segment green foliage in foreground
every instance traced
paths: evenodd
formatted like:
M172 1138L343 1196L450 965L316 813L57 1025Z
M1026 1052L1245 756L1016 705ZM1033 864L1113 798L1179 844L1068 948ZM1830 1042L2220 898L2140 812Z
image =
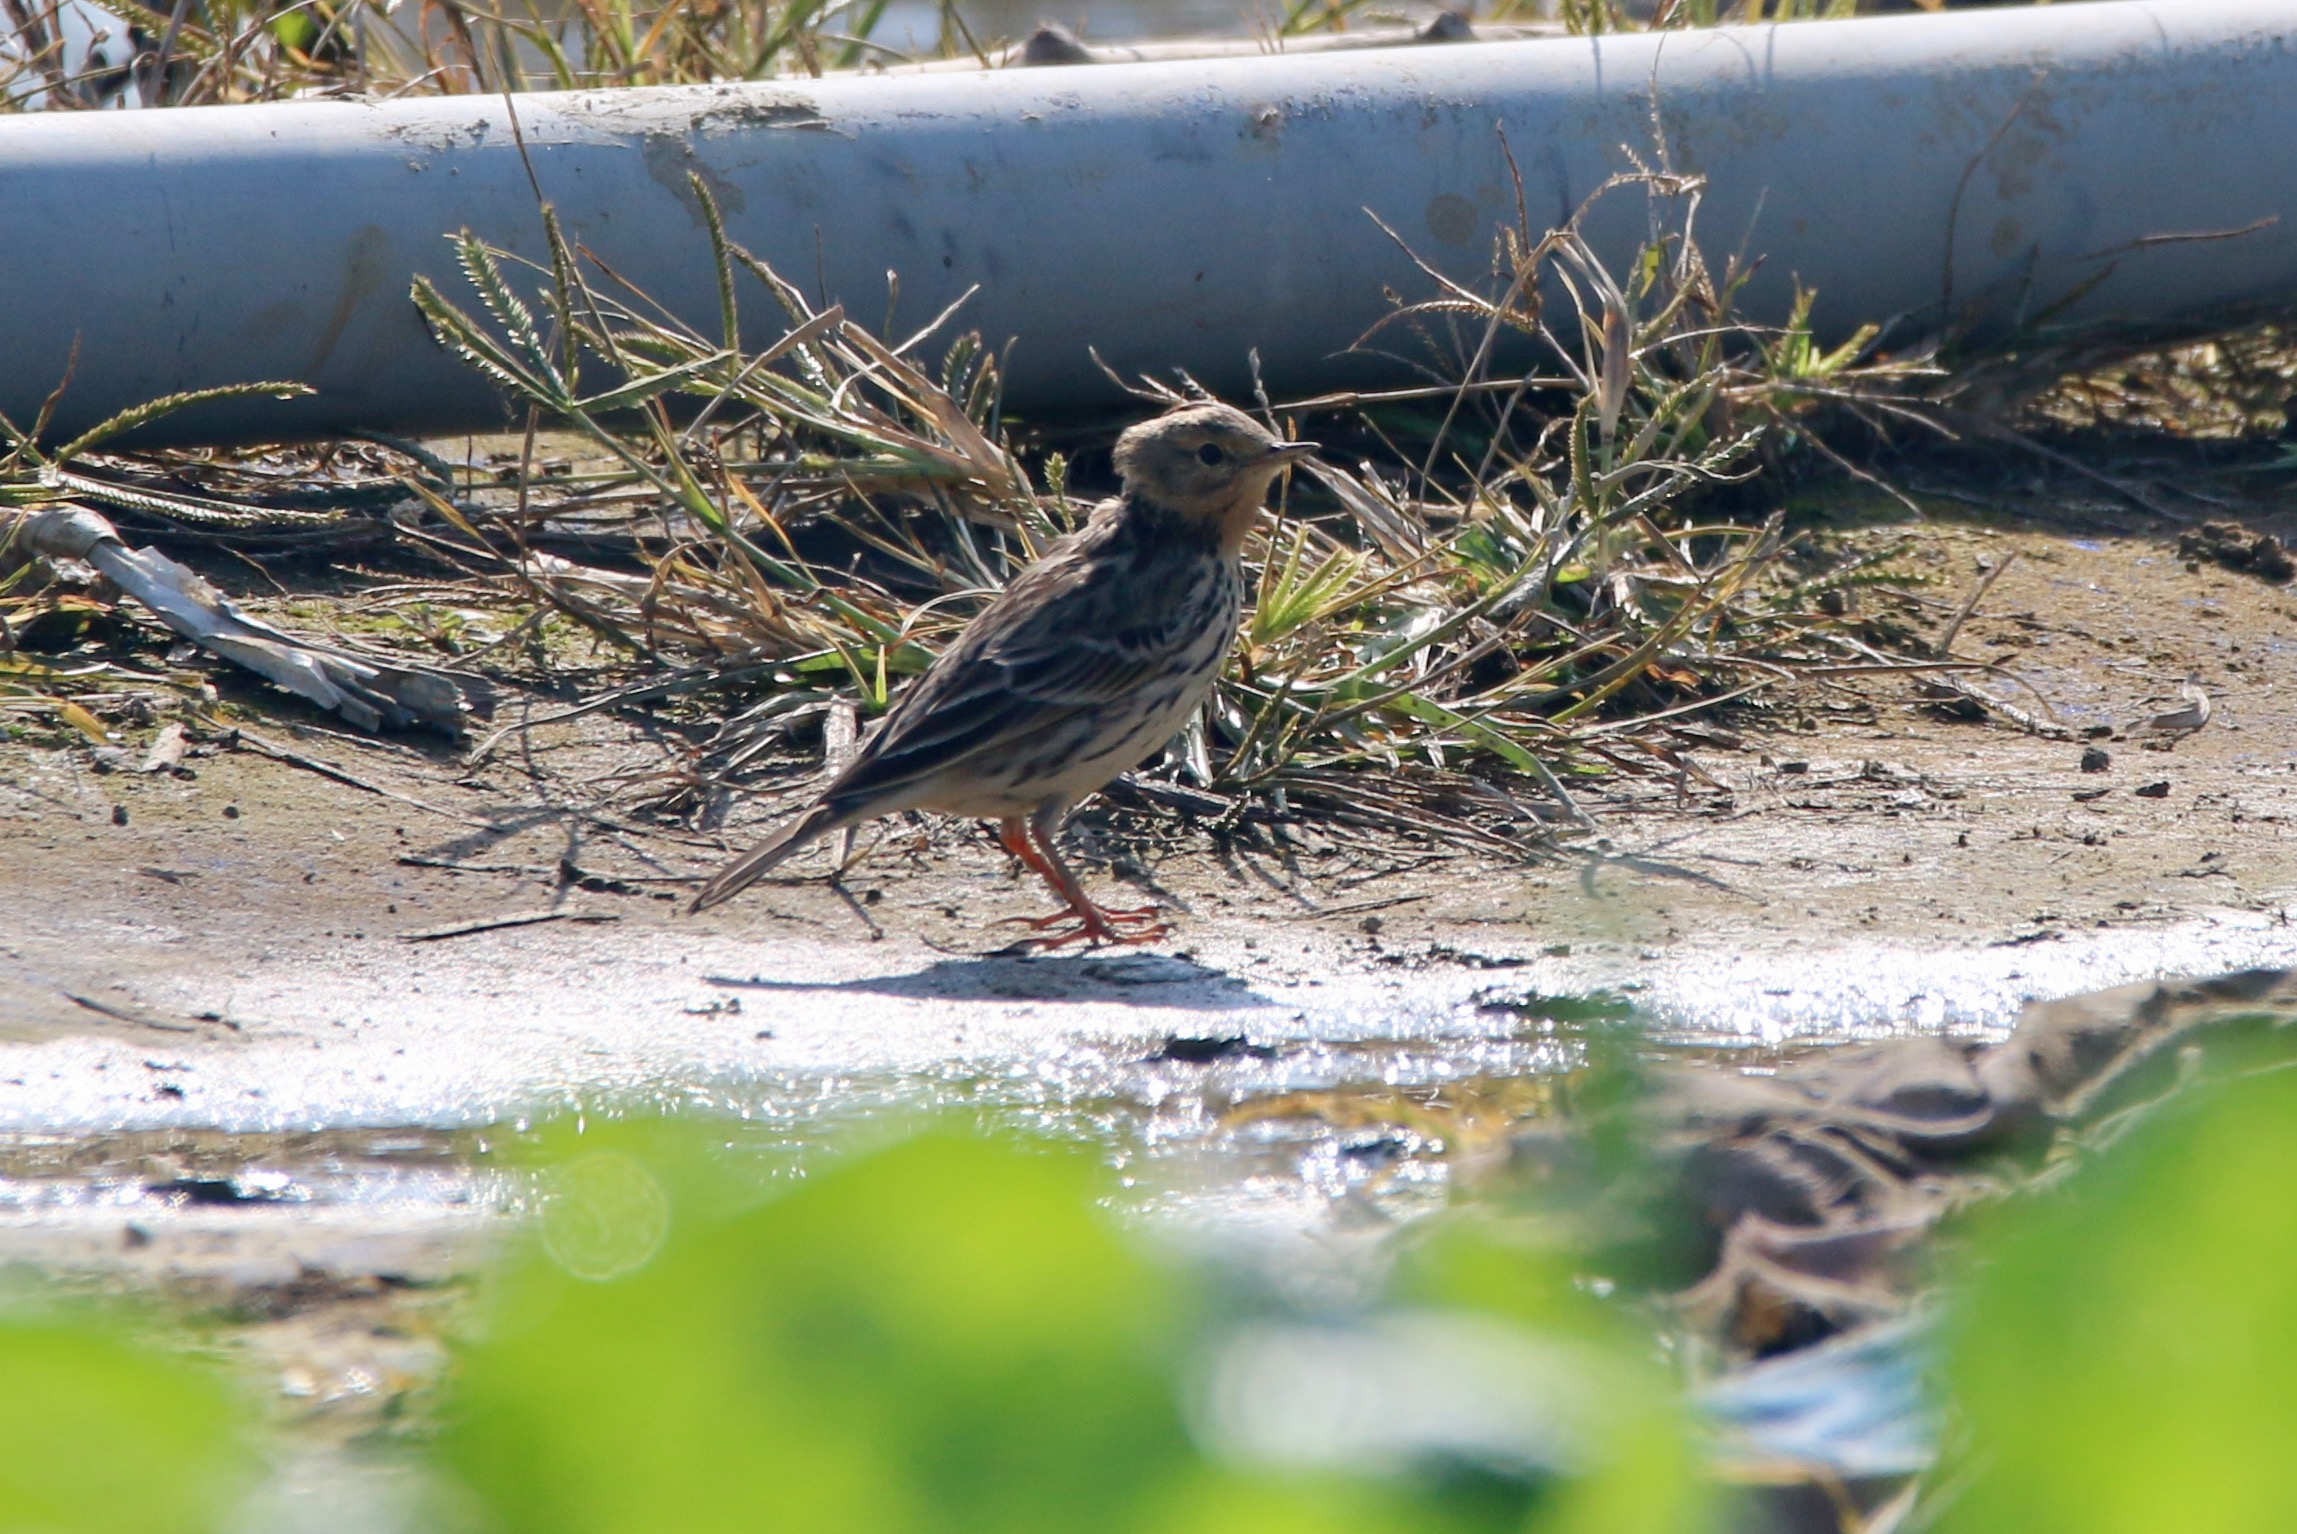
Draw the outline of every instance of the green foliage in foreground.
M479 1335L460 1350L434 1458L446 1493L437 1527L514 1534L757 1531L988 1534L1689 1534L1712 1527L1689 1444L1643 1331L1572 1284L1569 1269L1518 1228L1462 1210L1407 1238L1383 1307L1338 1319L1254 1309L1148 1255L1098 1209L1103 1177L1083 1154L937 1132L768 1187L691 1122L561 1128L532 1235L497 1278ZM2297 1197L2297 1074L2284 1070L2185 1093L2105 1125L2058 1190L2003 1204L1982 1225L1949 1325L1959 1440L1929 1508L1937 1534L2241 1534L2297 1527ZM240 1402L207 1373L70 1314L0 1322L0 1534L201 1534L227 1526L252 1471ZM1233 1410L1257 1396L1322 1423L1308 1454L1286 1453L1284 1423ZM1292 1361L1291 1394L1233 1366L1246 1355ZM1326 1364L1333 1359L1383 1357L1387 1374Z
M0 1534L201 1534L218 1526L250 1482L253 1467L244 1433L245 1405L220 1381L187 1363L147 1351L83 1316L0 1322Z
M807 1529L809 1534L1127 1530L1287 1534L1538 1530L1672 1533L1697 1527L1691 1462L1659 1387L1539 1259L1462 1228L1423 1244L1403 1281L1414 1315L1472 1322L1567 1369L1567 1414L1583 1405L1604 1429L1583 1473L1564 1477L1498 1473L1486 1464L1398 1464L1378 1479L1319 1465L1278 1470L1208 1457L1186 1426L1192 1381L1217 1364L1218 1337L1191 1285L1142 1253L1093 1207L1101 1176L1079 1155L938 1133L844 1163L776 1198L747 1206L693 1145L625 1127L563 1163L533 1249L502 1287L488 1337L463 1356L444 1455L460 1480L511 1534Z
M1953 1350L1956 1397L1967 1415L1972 1481L1950 1507L1941 1534L2258 1534L2297 1525L2297 1073L2283 1067L2222 1088L2192 1091L2161 1109L2039 1210L2023 1200L1995 1212L1976 1286L1960 1309Z

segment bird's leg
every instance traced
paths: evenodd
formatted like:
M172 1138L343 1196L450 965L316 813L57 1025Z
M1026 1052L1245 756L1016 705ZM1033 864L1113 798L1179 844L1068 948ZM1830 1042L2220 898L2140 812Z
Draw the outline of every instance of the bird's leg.
M1086 909L1105 918L1115 913L1102 913L1085 898L1066 868L1056 860L1048 861L1028 835L1029 821L1015 816L999 822L999 839L1005 850L1042 879L1070 905L1068 909L1040 918L1006 918L1006 924L1026 926L1039 931L1081 917Z
M1041 932L1074 919L1078 924L1076 930L1023 940L1022 946L1059 947L1079 940L1120 944L1151 941L1168 933L1156 907L1110 911L1095 904L1060 856L1051 834L1058 811L1024 821L1017 818L1001 821L1000 838L1004 846L1044 880L1065 901L1067 909L1042 918L1015 918L1014 922Z
M1057 876L1041 857L1028 835L1028 821L1021 817L1010 817L999 822L999 840L1004 849L1032 872L1044 879L1058 890Z
M1162 911L1155 905L1122 909L1099 907L1086 894L1082 885L1060 856L1055 836L1063 811L1057 807L1041 813L1029 821L1029 830L1048 869L1050 882L1076 912L1105 926L1132 926L1153 923L1153 929L1128 938L1110 938L1116 941L1141 941L1164 934L1168 930L1159 920Z

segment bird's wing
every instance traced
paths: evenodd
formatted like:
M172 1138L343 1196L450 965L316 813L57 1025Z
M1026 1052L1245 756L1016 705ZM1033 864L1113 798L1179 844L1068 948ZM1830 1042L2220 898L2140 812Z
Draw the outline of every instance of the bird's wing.
M1042 560L1014 583L896 705L886 722L824 796L840 805L886 796L971 758L989 757L1080 712L1114 704L1153 684L1172 660L1183 627L1203 617L1176 611L1165 621L1143 625L1137 622L1139 608L1158 609L1156 600L1143 601L1141 566L1120 555L1098 560L1072 549L1072 557Z

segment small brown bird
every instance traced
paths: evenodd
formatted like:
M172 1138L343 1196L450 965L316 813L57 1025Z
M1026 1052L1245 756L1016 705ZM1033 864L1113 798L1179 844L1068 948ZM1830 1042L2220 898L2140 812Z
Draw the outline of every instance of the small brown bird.
M719 904L822 835L890 812L923 809L999 821L1003 845L1063 898L1065 910L1025 924L1042 931L1074 920L1075 928L1029 941L1047 947L1073 941L1138 942L1163 934L1155 908L1116 912L1095 906L1059 854L1054 836L1071 807L1169 742L1205 697L1219 673L1238 626L1242 593L1241 550L1277 474L1318 445L1279 440L1240 411L1215 403L1191 403L1126 430L1113 453L1123 492L1096 507L1085 527L1059 540L985 608L890 712L809 809L707 881L688 910Z

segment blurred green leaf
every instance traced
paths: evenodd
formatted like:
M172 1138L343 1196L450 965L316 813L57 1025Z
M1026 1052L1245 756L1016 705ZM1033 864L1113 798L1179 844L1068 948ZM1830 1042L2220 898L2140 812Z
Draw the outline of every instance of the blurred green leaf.
M1595 1468L1586 1477L1530 1480L1476 1469L1420 1475L1380 1466L1208 1456L1184 1428L1184 1403L1223 1345L1189 1285L1125 1241L1096 1208L1104 1180L1082 1154L939 1132L841 1163L771 1194L701 1143L699 1130L595 1124L546 1181L538 1235L499 1288L488 1333L463 1349L442 1457L505 1534L804 1529L808 1534L1137 1530L1142 1534L1679 1534L1693 1528L1682 1438L1640 1342L1545 1266L1460 1252L1415 1296L1446 1308L1357 1329L1358 1339L1501 1335L1531 1360L1562 1359L1572 1371L1558 1410L1586 1427Z
M2283 1068L2223 1087L2191 1090L2138 1126L2041 1209L2024 1202L2002 1210L1979 1242L1980 1275L1953 1328L1952 1375L1968 1425L1970 1482L1938 1527L1952 1534L2250 1534L2297 1525L2297 1273L2297 1077Z
M447 1456L513 1531L679 1530L686 1534L799 1526L818 1533L939 1529L1073 1530L1102 1523L1189 1458L1163 1376L1177 1318L1171 1288L1092 1213L1093 1172L1074 1155L1016 1155L967 1138L935 1134L838 1167L758 1209L708 1210L709 1168L654 1144L613 1145L568 1166L589 1206L578 1216L543 1215L545 1246L516 1282L495 1334L468 1354ZM638 1224L656 1219L656 1201L633 1192L631 1173L642 1165L657 1177L669 1227L653 1260L631 1266L648 1233L619 1240L602 1221L616 1203ZM573 1243L574 1273L549 1260Z
M242 1434L242 1406L224 1383L192 1364L144 1348L87 1320L0 1322L0 1534L204 1534L217 1528L252 1479L253 1463Z

